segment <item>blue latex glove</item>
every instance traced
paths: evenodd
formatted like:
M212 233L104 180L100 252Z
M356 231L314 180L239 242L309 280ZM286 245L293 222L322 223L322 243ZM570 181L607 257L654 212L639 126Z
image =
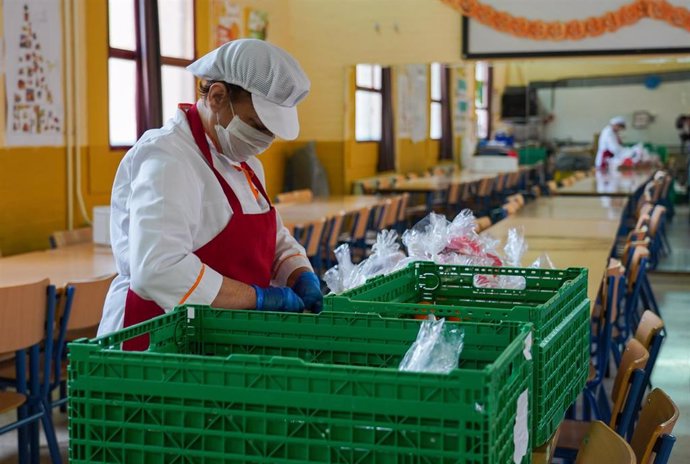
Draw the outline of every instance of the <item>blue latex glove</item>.
M255 285L252 285L256 292L257 301L255 309L265 311L290 312L301 312L305 309L305 305L301 298L290 288L286 287L275 287L261 288Z
M317 314L321 312L323 304L323 295L321 291L321 285L318 276L312 272L303 272L292 287L295 292L304 302L305 308L313 313Z

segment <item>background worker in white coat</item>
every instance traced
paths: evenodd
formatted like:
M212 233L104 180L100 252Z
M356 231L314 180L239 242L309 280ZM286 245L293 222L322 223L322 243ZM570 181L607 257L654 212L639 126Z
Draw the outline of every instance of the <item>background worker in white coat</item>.
M294 140L300 132L296 106L309 92L310 82L295 59L279 48L260 40L244 39L227 43L191 64L187 69L202 80L199 100L194 104L181 104L175 116L159 129L147 131L124 157L117 171L111 199L111 237L118 273L107 296L99 331L100 335L150 319L184 303L210 305L219 308L303 312L320 312L322 303L319 279L313 272L304 250L287 231L265 192L263 167L257 156L268 148L276 136L286 140ZM125 343L125 350L146 350L149 342L146 335Z
M621 116L616 116L610 120L608 125L601 131L598 142L598 148L595 161L595 165L597 169L606 169L608 166L608 160L617 156L625 149L620 138L620 132L626 128L626 120Z

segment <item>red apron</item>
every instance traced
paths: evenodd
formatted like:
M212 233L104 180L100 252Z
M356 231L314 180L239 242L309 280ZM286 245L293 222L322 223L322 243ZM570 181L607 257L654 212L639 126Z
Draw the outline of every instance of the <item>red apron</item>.
M233 215L224 229L210 241L193 252L205 265L212 268L224 276L248 284L254 284L266 288L270 283L276 244L276 213L261 183L246 162L241 163L242 169L255 188L266 200L270 206L269 212L258 214L245 214L235 193L219 172L215 169L203 126L195 105L179 105L185 111L194 139L220 184L232 209ZM126 299L124 318L124 328L164 314L163 310L153 301L142 298L129 288ZM123 343L123 349L130 351L145 351L149 345L149 335L142 335Z

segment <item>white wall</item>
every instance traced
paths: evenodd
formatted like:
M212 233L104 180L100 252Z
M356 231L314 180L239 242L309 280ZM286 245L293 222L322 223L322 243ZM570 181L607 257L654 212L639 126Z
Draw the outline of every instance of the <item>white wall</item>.
M675 127L675 120L680 113L690 113L690 81L663 83L654 90L650 90L641 85L562 88L555 88L554 107L551 108L551 89L539 89L538 96L541 106L545 112L551 111L556 117L546 128L546 136L550 139L571 139L575 141L588 142L593 140L593 135L601 131L611 117L622 114L628 122L627 130L622 133L623 142L635 142L640 141L670 145L678 145L679 141ZM635 130L631 125L633 111L645 110L655 115L657 119L644 130Z

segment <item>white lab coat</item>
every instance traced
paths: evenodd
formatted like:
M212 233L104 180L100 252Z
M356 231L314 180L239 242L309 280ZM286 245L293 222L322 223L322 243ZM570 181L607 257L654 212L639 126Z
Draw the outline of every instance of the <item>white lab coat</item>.
M611 125L607 125L601 132L598 143L598 149L595 161L596 168L600 168L603 161L603 154L605 151L609 151L614 154L614 156L618 157L625 148L625 147L620 144L618 137Z
M167 312L173 309L193 286L199 277L202 264L193 251L206 244L225 228L233 213L218 181L194 141L184 111L178 110L175 116L159 129L147 131L125 156L119 166L112 189L110 234L118 275L114 280L106 299L98 334L103 335L123 328L125 298L130 287L142 298L153 300ZM304 250L283 225L277 212L276 250L273 267L272 284L284 286L290 274L299 267L311 267ZM236 194L246 215L266 212L270 206L261 195L256 199L243 172L235 170L236 164L217 151L209 139L214 164ZM215 299L221 287L222 275L207 266L197 286L187 299L186 303L208 305ZM255 157L247 162L265 186L265 176L261 162Z

